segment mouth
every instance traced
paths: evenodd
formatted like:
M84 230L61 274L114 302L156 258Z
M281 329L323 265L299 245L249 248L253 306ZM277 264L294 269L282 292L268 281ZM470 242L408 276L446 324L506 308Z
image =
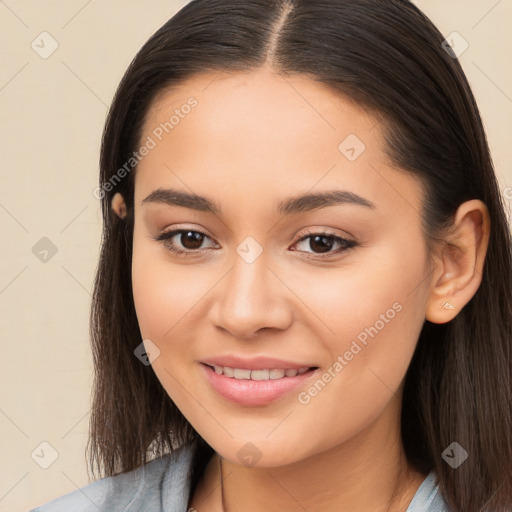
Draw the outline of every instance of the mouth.
M319 373L319 367L276 368L257 368L253 369L229 367L204 363L199 364L205 378L215 392L222 397L230 402L245 406L263 406L279 398L289 397L293 391L300 387L303 387Z
M235 368L226 366L214 365L204 364L219 375L224 375L225 377L232 378L239 380L253 380L257 381L274 380L301 375L311 370L317 369L318 367L282 368L253 369Z

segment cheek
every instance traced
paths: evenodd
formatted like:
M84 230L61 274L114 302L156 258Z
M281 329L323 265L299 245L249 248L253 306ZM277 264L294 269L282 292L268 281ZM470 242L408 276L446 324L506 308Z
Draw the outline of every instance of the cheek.
M309 316L327 351L330 355L330 363L334 363L340 355L343 360L343 386L350 385L361 387L361 379L369 379L367 389L373 389L379 376L392 390L397 389L407 369L423 324L427 290L425 285L426 269L425 255L417 248L412 255L408 250L396 249L404 246L390 242L379 246L375 251L367 250L363 261L359 256L347 260L347 265L337 271L308 273L293 281L293 288L299 297L303 297L308 309L315 314ZM421 240L411 241L411 245L420 248Z
M209 307L210 293L221 276L208 266L195 263L187 264L177 262L167 254L165 249L161 244L151 240L146 240L135 231L132 264L132 285L135 309L140 330L143 339L150 339L160 350L160 356L152 362L153 369L169 394L180 402L181 383L190 382L190 378L198 378L197 374L190 371L198 357L197 339L206 339L210 332L205 321Z
M200 298L205 294L205 281L192 271L193 266L173 264L167 257L161 245L151 240L139 239L135 230L132 266L132 285L135 309L142 338L151 340L160 349L160 354L152 363L153 370L168 394L180 408L187 410L186 403L190 398L183 390L189 380L187 363L191 364L192 360L193 338L196 333Z
M170 259L166 257L165 250L160 243L150 240L145 240L135 229L132 265L132 285L135 307L142 336L146 338L152 338L160 340L172 335L173 330L182 317L186 317L188 311L192 312L194 306L197 302L205 285L201 280L192 278L192 266L173 264Z
M409 366L424 319L424 307L426 299L426 287L418 286L425 278L425 262L419 253L413 257L395 249L391 244L387 247L379 246L379 257L351 269L346 268L337 273L317 274L313 280L306 276L297 281L297 295L307 298L307 307L316 314L310 316L310 328L314 330L329 356L324 360L323 372L317 382L299 397L303 421L314 436L318 425L312 419L320 416L327 425L343 425L345 435L350 436L373 421L394 398L398 398L400 385ZM336 433L329 433L324 443L335 442Z
M143 338L160 339L165 331L171 328L173 323L174 310L166 307L173 301L176 288L164 279L162 275L163 268L159 262L154 258L147 246L136 242L136 237L134 237L134 248L132 266L132 285L135 308L139 325Z

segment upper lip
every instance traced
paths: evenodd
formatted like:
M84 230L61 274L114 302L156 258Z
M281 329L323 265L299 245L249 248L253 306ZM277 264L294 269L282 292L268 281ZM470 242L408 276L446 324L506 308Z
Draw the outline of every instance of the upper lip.
M224 366L232 368L256 370L261 369L298 369L306 367L314 367L311 364L278 359L272 357L260 356L249 358L245 358L228 355L212 357L202 361L201 362L210 366Z

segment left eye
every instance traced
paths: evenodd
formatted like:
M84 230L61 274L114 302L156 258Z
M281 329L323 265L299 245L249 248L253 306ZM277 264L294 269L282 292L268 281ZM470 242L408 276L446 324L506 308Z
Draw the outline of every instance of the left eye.
M158 241L161 241L168 250L173 253L188 256L192 255L205 249L210 250L219 246L214 242L203 232L193 230L179 229L162 233L154 239ZM313 252L308 254L314 254L321 258L325 255L328 256L342 252L356 245L354 241L345 239L331 233L320 232L322 233L309 233L297 241L294 245L298 245L303 244L309 240L309 247ZM209 240L213 243L207 248L201 247L205 240ZM332 248L338 243L339 248L333 252ZM310 252L301 248L300 252ZM178 240L180 245L176 245Z
M309 241L309 248L313 249L313 254L317 254L321 255L325 253L334 254L341 252L356 245L356 243L350 240L345 239L330 233L312 233L302 238L296 243L298 244ZM340 245L340 249L330 252L335 244Z

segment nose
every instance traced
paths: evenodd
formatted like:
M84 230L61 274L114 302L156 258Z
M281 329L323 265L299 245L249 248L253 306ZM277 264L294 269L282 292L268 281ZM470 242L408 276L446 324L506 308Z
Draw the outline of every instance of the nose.
M290 299L291 292L268 266L266 259L262 255L252 263L248 263L241 258L237 256L231 269L222 281L215 288L215 299L209 312L210 321L217 327L240 339L251 339L264 329L284 330L290 326L293 320L292 303Z

